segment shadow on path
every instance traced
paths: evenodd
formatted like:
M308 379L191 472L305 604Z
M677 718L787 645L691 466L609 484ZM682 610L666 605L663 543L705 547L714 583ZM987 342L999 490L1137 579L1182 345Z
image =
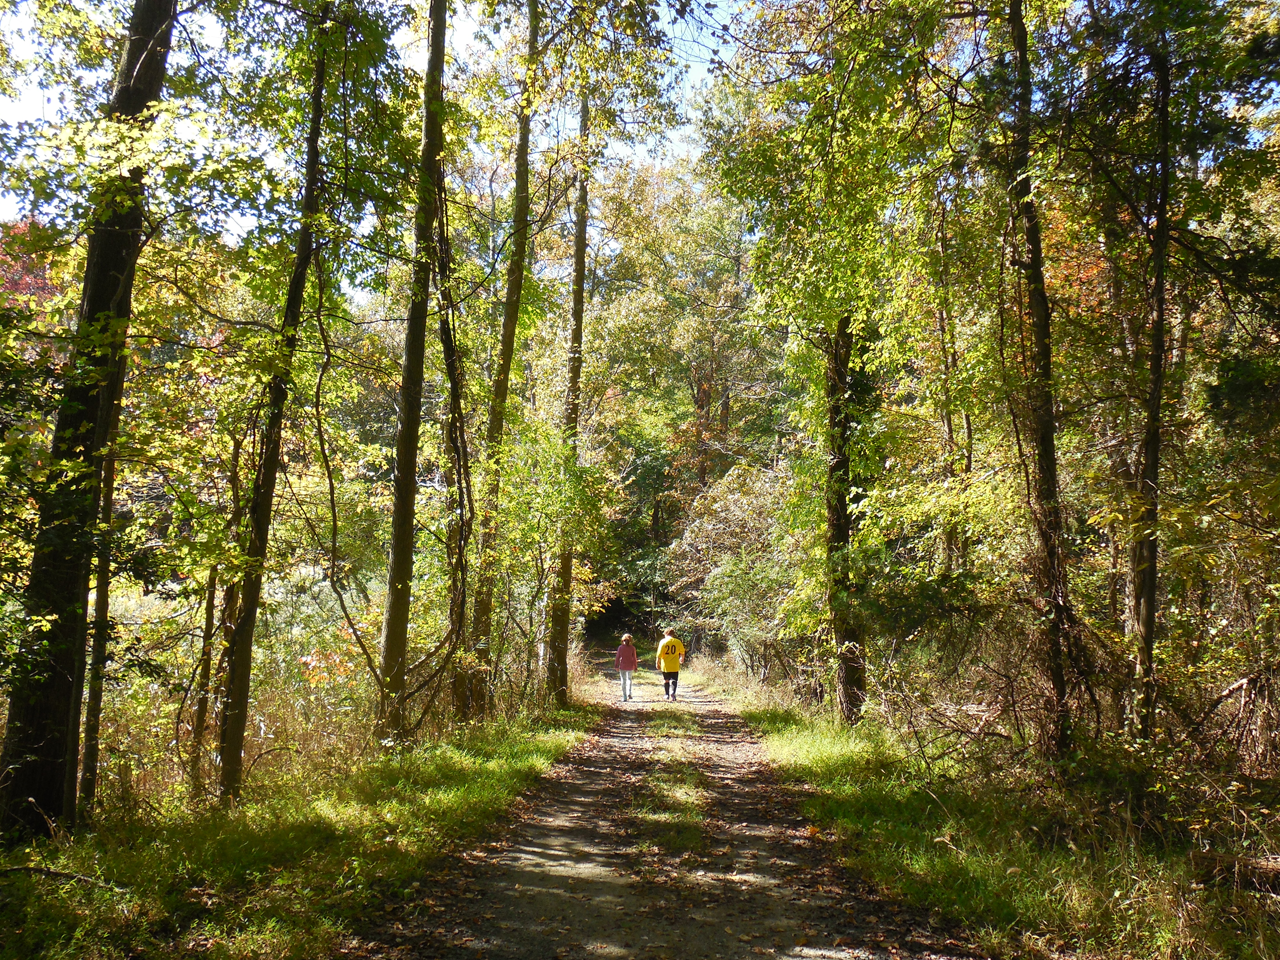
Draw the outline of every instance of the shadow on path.
M436 875L422 877L419 899L387 907L387 916L362 940L349 942L339 956L456 960L559 960L563 958L811 958L903 958L945 960L975 955L916 915L877 898L838 865L830 841L798 814L792 791L776 783L745 723L722 702L691 685L682 686L679 704L663 702L660 675L640 670L634 700L616 707L602 726L553 770L502 839L467 853ZM680 844L664 843L663 825L669 822L682 827Z

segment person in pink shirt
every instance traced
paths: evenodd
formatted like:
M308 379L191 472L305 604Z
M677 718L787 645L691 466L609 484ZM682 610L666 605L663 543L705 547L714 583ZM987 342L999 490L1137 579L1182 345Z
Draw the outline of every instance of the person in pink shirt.
M615 656L615 667L619 672L622 690L622 698L624 702L632 699L632 681L633 673L638 667L637 653L632 641L632 635L628 633L623 635L621 644L617 649Z

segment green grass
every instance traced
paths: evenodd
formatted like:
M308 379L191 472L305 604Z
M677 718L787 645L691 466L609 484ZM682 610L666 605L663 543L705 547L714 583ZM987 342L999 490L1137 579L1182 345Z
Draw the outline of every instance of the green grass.
M0 874L0 958L105 958L181 956L303 958L330 956L339 936L386 899L409 899L434 860L454 844L476 837L509 807L511 801L571 746L599 714L580 707L535 724L501 724L475 730L455 740L369 760L323 786L299 784L230 812L171 810L143 820L104 822L96 833L58 842L43 842L4 852L0 866L35 865L95 878L101 885L28 874Z
M705 815L702 809L705 802L705 777L694 763L667 757L646 777L644 785L632 809L638 823L639 846L673 856L701 849L705 843Z
M657 738L684 737L697 737L700 733L696 717L691 711L686 709L657 707L653 711L647 725L647 731L650 736Z
M1277 897L1226 888L1200 888L1189 874L1186 846L1152 842L1103 825L1073 822L1067 800L1029 775L982 778L956 765L927 770L885 730L866 720L856 731L775 707L743 712L762 736L770 758L786 776L812 784L817 790L805 804L812 819L836 832L847 862L886 892L962 925L988 949L1009 956L1036 956L1063 947L1090 956L1146 958L1219 958L1273 960L1280 956L1280 909Z
M701 849L705 844L706 777L696 764L686 759L690 739L700 733L695 714L686 708L670 706L655 709L647 722L647 732L656 742L654 766L646 773L643 785L632 805L632 814L636 818L638 846L673 857Z

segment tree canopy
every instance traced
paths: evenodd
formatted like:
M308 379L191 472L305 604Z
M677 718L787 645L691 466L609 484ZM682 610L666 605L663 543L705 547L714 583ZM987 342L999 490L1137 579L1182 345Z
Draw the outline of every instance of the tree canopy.
M1131 796L1131 817L1209 845L1219 838L1205 805L1222 782L1259 800L1280 773L1280 182L1275 125L1280 24L1274 5L1233 0L1115 0L1077 5L1014 0L989 8L947 0L755 0L732 7L637 0L413 5L374 0L12 3L1 6L0 95L39 108L0 126L0 181L17 216L3 227L0 269L0 680L5 692L0 831L18 837L87 821L147 796L242 803L250 776L321 750L387 751L570 701L581 651L627 628L653 639L668 625L747 676L910 736L925 757L990 757Z

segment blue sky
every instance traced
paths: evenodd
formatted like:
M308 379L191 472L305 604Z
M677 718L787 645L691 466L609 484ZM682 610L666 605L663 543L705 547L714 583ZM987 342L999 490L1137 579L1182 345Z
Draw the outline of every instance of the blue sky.
M684 21L676 21L664 10L665 25L672 37L675 55L685 68L681 88L681 99L687 102L690 93L708 80L711 57L715 44L706 20L715 14L700 9ZM0 97L0 121L11 123L56 119L58 112L54 93L39 89L32 79L19 83L17 97ZM17 10L0 17L0 27L13 54L18 60L31 59L34 47L22 35L32 26L26 12L27 5L21 4ZM695 148L684 130L674 130L666 143L644 145L637 147L618 146L610 152L625 157L688 156ZM452 24L450 40L456 55L464 58L476 43L474 37L478 27L475 4L460 2ZM18 197L0 188L0 221L12 221L22 216L23 212ZM406 35L404 49L411 65L421 58L420 45Z

